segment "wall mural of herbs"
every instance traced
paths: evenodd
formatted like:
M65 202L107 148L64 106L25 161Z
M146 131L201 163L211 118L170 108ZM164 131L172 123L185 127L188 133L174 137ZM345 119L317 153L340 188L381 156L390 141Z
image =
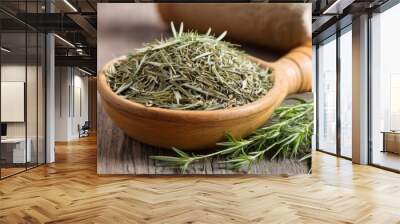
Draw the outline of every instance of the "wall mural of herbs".
M152 156L149 158L160 161L167 166L179 167L183 173L192 164L199 161L209 159L220 156L227 158L221 163L225 163L227 168L236 170L243 169L248 169L253 165L263 159L268 158L272 160L282 158L294 158L300 161L307 161L311 172L311 140L313 133L313 106L313 102L308 102L302 99L294 98L289 100L299 101L292 105L281 106L276 109L270 121L264 126L258 129L251 135L243 139L235 139L228 132L225 142L217 143L217 150L209 154L197 154L184 152L176 148L171 148L177 156Z
M172 37L152 41L133 53L108 63L102 70L101 89L109 114L114 122L132 139L124 140L124 148L116 152L108 147L103 147L103 161L111 161L101 165L112 171L114 155L119 155L118 167L124 167L122 173L131 172L137 174L202 173L207 168L207 174L230 173L298 173L311 172L311 140L313 133L313 102L298 98L286 98L285 103L277 107L283 98L292 93L303 93L311 90L310 77L311 51L306 44L294 49L275 62L267 62L249 55L238 49L238 45L223 41L228 31L218 35L211 34L211 27L205 35L194 31L185 31L182 22L177 30L171 21ZM244 110L223 110L229 108L239 107L254 102L253 106L264 109L269 114L274 111L269 118L259 114L255 117L253 107L242 107ZM276 96L280 97L278 103L268 104ZM247 136L248 131L256 127L260 127ZM272 88L277 94L266 95ZM229 131L238 136L246 136L242 138L234 138ZM120 105L127 106L126 110L119 108ZM230 118L227 113L237 113ZM130 145L131 140L140 142ZM241 123L233 122L229 119L234 119ZM285 81L292 84L286 86ZM133 156L125 157L126 153ZM133 162L125 159L132 158ZM137 119L138 114L143 117ZM204 113L198 111L210 111Z
M107 74L107 81L114 92L123 97L144 105L162 108L186 110L214 110L244 105L256 100L265 94L272 86L272 70L263 68L249 59L245 53L237 49L235 45L221 40L227 35L226 31L217 37L211 35L211 27L205 35L194 32L183 32L183 22L177 31L171 22L173 37L166 39L157 40L129 55L123 60L109 68Z

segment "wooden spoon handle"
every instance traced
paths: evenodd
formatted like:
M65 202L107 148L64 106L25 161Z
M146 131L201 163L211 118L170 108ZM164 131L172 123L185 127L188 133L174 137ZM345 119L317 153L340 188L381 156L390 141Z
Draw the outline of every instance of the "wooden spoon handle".
M276 62L276 63L282 71L282 74L287 77L288 89L288 94L307 92L312 91L312 49L311 44L308 42L301 46L293 49Z

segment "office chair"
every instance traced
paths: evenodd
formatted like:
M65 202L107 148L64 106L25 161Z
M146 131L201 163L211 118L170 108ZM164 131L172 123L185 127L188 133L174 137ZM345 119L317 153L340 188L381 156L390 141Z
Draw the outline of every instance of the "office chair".
M89 134L90 124L89 126L89 121L85 121L85 122L80 128L79 126L81 125L78 125L79 133L79 138L83 137L87 137Z

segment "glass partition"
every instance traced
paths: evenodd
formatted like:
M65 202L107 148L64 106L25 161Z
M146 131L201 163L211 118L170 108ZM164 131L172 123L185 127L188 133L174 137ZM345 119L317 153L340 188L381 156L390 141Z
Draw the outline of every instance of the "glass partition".
M0 177L1 179L37 166L37 165L45 163L45 72L45 63L46 57L45 46L46 42L45 35L37 30L10 16L0 12L0 45L1 49L0 66L0 91L1 89L0 106L1 139L0 150ZM43 5L44 1L30 1L26 6L26 1L20 1L18 4L18 13L26 12L33 13L41 12L42 7L39 7L39 2ZM7 26L8 23L16 23L11 26ZM5 3L1 2L0 6L4 6ZM16 5L6 5L11 7ZM5 19L7 23L3 22Z
M351 26L350 26L343 30L339 39L340 43L340 103L340 155L349 158L353 157L352 156L352 35Z
M45 136L45 129L46 119L45 114L46 108L45 109L46 90L45 92L46 86L45 82L46 80L45 72L46 58L46 49L45 47L46 43L45 34L41 33L38 33L38 61L37 68L38 72L37 77L37 104L38 102L37 109L37 127L38 131L37 136L37 146L38 148L37 153L38 153L37 157L37 161L39 165L45 163L46 159L46 154L45 147L46 149Z
M333 36L323 43L319 45L317 54L318 60L318 90L319 88L317 99L318 112L317 116L318 122L318 149L327 152L336 154L336 36Z
M30 157L27 164L28 169L37 165L38 152L37 154L38 146L38 141L37 137L38 131L38 106L38 90L37 86L38 82L38 65L37 67L38 59L38 50L37 48L38 36L36 32L28 32L27 35L27 78L26 85L27 93L26 102L27 124L27 150L30 151Z
M1 33L1 40L2 51L1 62L1 104L0 108L1 112L1 124L2 128L1 147L1 174L3 178L25 170L26 168L26 162L30 162L31 152L27 143L27 136L26 113L25 109L26 105L26 87L27 68L26 63L27 59L26 36L26 32L15 32L11 33Z

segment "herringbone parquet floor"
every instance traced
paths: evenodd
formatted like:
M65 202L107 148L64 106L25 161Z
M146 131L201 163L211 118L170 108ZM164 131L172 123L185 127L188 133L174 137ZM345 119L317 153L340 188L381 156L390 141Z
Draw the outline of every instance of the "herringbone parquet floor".
M400 175L371 167L354 165L348 161L320 153L315 153L313 159L313 168L314 172L311 176L281 177L165 177L100 176L96 175L96 146L94 137L83 140L57 146L57 163L43 166L7 179L0 181L0 223L154 223L362 223L381 224L400 223Z

